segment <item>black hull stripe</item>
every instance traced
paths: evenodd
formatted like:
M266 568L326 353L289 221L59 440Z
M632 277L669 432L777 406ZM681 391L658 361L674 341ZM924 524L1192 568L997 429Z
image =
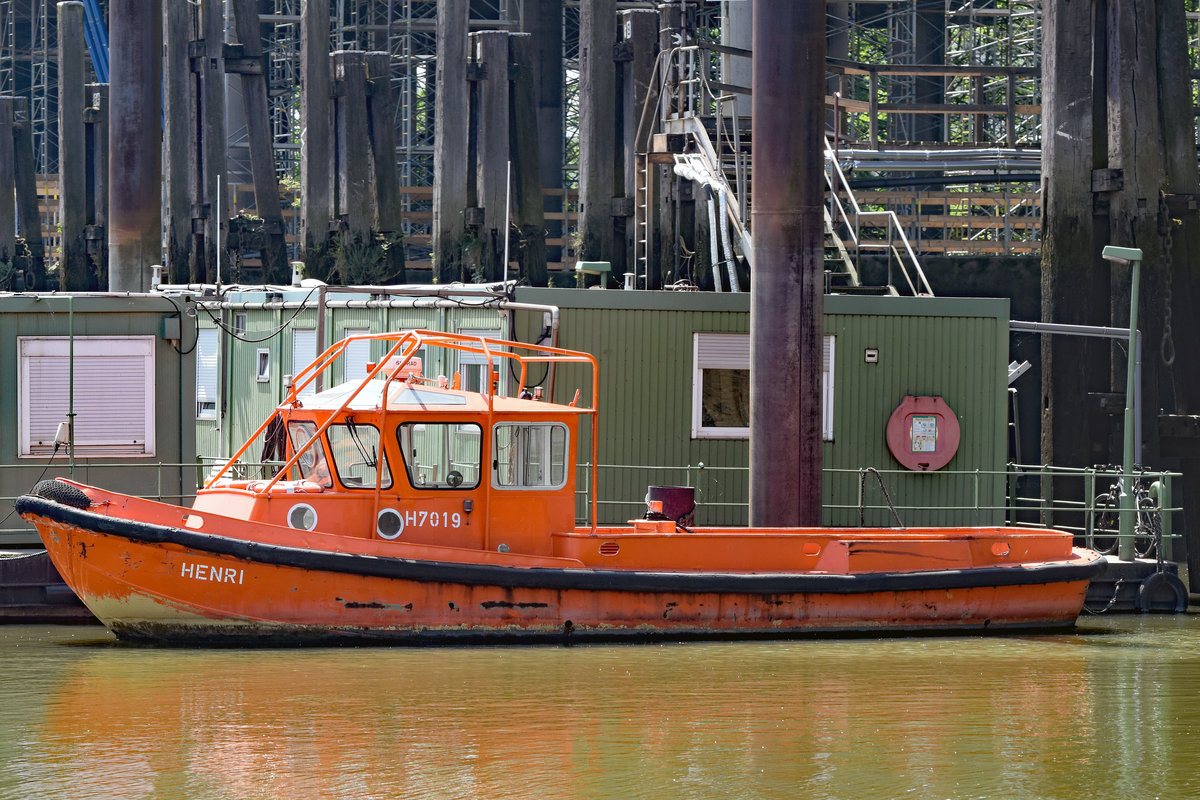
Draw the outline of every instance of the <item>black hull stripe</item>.
M23 495L15 501L18 514L40 516L62 524L143 543L173 544L197 551L271 565L364 576L415 581L532 589L644 592L773 594L820 593L842 594L978 588L993 586L1040 585L1089 580L1103 567L1103 559L1077 563L1055 562L1027 567L984 567L967 569L846 575L799 573L703 573L509 567L418 560L312 550L246 541L184 529L113 517L68 507L37 496Z

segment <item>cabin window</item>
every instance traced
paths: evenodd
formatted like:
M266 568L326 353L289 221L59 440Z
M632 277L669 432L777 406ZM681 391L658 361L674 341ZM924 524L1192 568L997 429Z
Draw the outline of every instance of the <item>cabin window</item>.
M197 331L196 356L196 420L213 420L217 418L218 389L218 331L214 329L202 329Z
M335 424L326 429L326 434L335 468L342 485L348 488L360 488L375 489L378 480L379 488L388 489L392 482L391 475L381 449L378 429L371 425L361 424L348 420L346 424Z
M493 485L499 488L560 488L565 485L568 435L566 426L560 423L506 424L495 425L493 441Z
M315 482L326 488L330 488L332 484L329 467L321 443L317 441L301 454L294 469L294 478L299 478ZM295 421L287 424L293 452L298 452L316 436L317 426L315 422Z
M692 438L748 439L750 407L750 347L748 334L725 334L695 333L694 338L694 360L692 410ZM833 441L833 369L836 336L826 335L823 340L822 397L822 440Z
M397 434L409 480L413 487L429 489L472 489L479 485L481 460L480 427L473 423L451 422L425 422L421 423L404 423L398 427Z
M53 337L18 337L18 453L22 456L43 456L54 452L57 429L73 410L75 456L153 455L155 451L155 336L74 336ZM70 380L73 371L74 407L70 404Z

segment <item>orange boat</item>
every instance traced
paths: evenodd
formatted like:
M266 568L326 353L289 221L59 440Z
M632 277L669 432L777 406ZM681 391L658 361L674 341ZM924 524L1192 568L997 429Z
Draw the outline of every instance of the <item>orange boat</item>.
M144 500L64 480L45 481L17 501L18 513L36 526L58 570L91 611L121 639L190 643L271 643L381 639L417 642L784 636L813 633L1059 628L1073 625L1101 556L1075 547L1068 532L1030 528L696 528L689 525L693 504L683 488L654 490L647 517L621 526L598 526L596 470L588 470L588 524L576 525L577 453L597 464L596 401L599 369L593 356L556 348L429 331L353 336L329 348L289 386L286 398L240 450L206 482L191 508ZM379 339L386 353L363 378L312 393L349 344ZM527 379L534 364L586 373L584 404L545 401ZM421 362L430 358L460 370L451 377L422 378ZM243 462L263 442L262 464Z

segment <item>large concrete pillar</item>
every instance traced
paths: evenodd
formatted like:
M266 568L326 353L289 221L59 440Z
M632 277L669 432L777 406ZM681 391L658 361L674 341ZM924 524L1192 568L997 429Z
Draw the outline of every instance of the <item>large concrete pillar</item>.
M111 291L145 291L149 289L152 265L161 262L161 176L162 118L161 107L162 47L162 0L112 0L110 4L110 132L109 287Z
M820 525L821 519L821 397L823 297L822 130L824 116L825 4L782 0L754 0L753 141L753 224L755 267L751 280L751 371L750 524L756 526Z

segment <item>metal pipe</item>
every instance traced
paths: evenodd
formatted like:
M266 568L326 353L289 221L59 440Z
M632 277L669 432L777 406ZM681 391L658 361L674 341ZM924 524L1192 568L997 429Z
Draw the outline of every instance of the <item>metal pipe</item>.
M723 285L721 279L718 238L717 223L717 216L715 207L716 201L713 188L707 185L703 185L708 198L707 209L710 232L710 256L711 262L710 266L713 278L715 291L723 293Z
M1113 327L1020 321L1010 321L1010 330L1016 332L1056 334L1115 339L1130 339L1130 329ZM1142 404L1142 365L1143 337L1138 330L1134 350L1134 398L1133 451L1137 460L1141 460L1143 441L1143 425L1140 411Z

